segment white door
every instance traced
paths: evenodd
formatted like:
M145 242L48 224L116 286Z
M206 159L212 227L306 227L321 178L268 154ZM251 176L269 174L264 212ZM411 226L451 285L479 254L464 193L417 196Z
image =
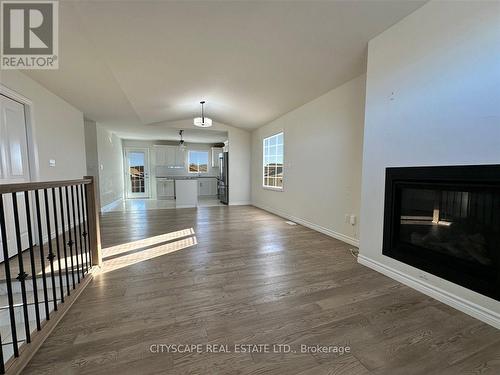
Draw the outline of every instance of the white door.
M127 191L127 198L150 198L149 169L149 149L134 149L125 149L125 159Z
M23 105L0 94L0 184L28 182L30 181L28 154L27 131L25 118L24 105ZM11 194L7 194L3 197L6 220L7 241L9 256L17 254L17 248L13 215L13 203ZM23 193L18 193L17 197L22 247L23 250L28 248L28 239L26 217L26 208ZM3 251L0 251L0 259L4 261Z

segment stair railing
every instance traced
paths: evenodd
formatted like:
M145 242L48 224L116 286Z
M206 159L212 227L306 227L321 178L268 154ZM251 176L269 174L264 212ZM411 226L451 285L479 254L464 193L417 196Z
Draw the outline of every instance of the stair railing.
M88 278L93 266L100 266L102 261L100 246L99 220L94 180L92 176L87 176L82 179L76 180L6 184L0 185L0 254L4 256L1 263L4 279L2 292L6 294L6 299L0 308L0 318L9 321L5 329L0 330L0 374L12 367L15 361L22 358L24 349L30 346L38 333L39 337L57 311L64 308L65 301L73 299L88 282ZM35 346L39 347L45 338L39 338ZM34 350L26 350L30 357L34 354Z

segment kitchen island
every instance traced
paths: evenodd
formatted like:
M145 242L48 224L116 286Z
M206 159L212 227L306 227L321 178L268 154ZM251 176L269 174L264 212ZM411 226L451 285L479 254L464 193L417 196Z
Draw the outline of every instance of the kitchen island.
M175 179L176 204L176 208L180 208L197 207L198 203L198 183L197 179Z

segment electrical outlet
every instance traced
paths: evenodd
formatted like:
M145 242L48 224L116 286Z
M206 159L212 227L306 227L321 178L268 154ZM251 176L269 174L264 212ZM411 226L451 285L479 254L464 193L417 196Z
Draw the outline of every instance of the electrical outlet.
M56 165L56 160L54 159L50 159L49 162L49 167L55 167Z
M351 225L355 225L356 223L356 216L357 215L351 214L349 218L349 221Z

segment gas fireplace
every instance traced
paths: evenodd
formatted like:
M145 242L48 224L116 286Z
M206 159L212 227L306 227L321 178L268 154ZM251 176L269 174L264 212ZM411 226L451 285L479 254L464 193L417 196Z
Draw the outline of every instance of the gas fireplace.
M383 254L477 292L500 301L500 165L479 165L477 166L454 166L386 168Z

